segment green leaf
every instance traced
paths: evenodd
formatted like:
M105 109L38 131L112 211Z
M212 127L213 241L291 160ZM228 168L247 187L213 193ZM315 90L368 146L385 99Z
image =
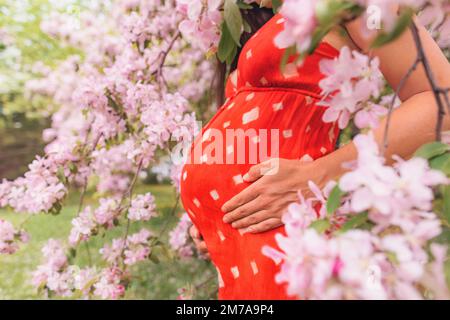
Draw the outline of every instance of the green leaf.
M74 248L70 248L69 253L69 254L71 258L75 258L77 254L77 250Z
M282 1L280 0L272 0L272 8L274 13L277 13L281 7L282 3Z
M330 215L338 209L341 203L341 199L343 194L342 190L339 187L339 185L336 185L332 190L328 198L326 205L326 207L328 215Z
M217 54L220 61L223 62L227 60L227 59L231 54L233 50L233 49L236 45L233 40L230 33L226 23L222 23L221 32L221 36L218 48L218 52Z
M227 57L226 62L227 65L231 65L237 53L237 47L238 46L234 45L232 50L229 56Z
M157 256L155 256L152 252L149 256L149 258L153 263L158 264L160 263L160 261Z
M313 33L310 46L305 54L312 54L322 40L330 31L333 28L344 20L350 21L354 17L359 16L362 10L361 7L349 1L334 0L332 1L319 1L316 5L315 11L319 22L318 26Z
M283 71L283 70L286 65L289 61L289 58L294 55L296 54L296 47L294 46L290 46L292 47L289 47L284 50L280 65L280 69L282 73Z
M253 6L244 2L240 1L238 1L237 4L240 9L252 9L253 7Z
M336 24L336 22L340 20L341 15L345 12L355 7L355 3L340 0L336 1L321 1L317 2L315 10L317 19L318 19L320 25L327 25Z
M345 232L349 230L357 228L365 224L368 220L368 213L366 212L362 213L361 213L354 216L345 222L343 226L341 227L339 231L341 232Z
M252 31L252 29L249 23L245 20L243 20L243 24L244 32L249 33L253 32Z
M329 221L326 219L320 219L322 220L317 220L312 223L311 222L310 228L311 228L315 229L318 233L322 233L326 231L331 225Z
M240 41L241 34L243 29L243 22L239 7L234 0L225 0L224 9L224 17L232 38L238 46L241 46Z
M388 33L383 32L377 36L371 46L374 48L380 47L394 40L402 34L411 23L414 11L410 8L406 8L401 14L397 20L395 25L393 29Z
M450 153L446 151L446 153L440 155L432 158L433 159L429 160L430 167L436 170L442 171L445 175L450 176Z
M415 152L414 156L420 157L424 158L428 160L432 158L443 154L449 151L450 150L450 146L441 142L431 142L433 143L429 143L422 146Z

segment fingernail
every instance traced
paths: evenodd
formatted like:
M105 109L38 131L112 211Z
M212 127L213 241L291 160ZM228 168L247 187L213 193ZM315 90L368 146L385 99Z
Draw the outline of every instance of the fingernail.
M223 222L226 223L228 223L228 219L227 216L224 216L223 218Z
M236 228L236 223L232 223L231 226L232 228Z
M238 232L242 235L246 233L247 232L245 228L241 228L243 229L238 229Z
M243 179L244 181L248 181L249 179L250 178L248 173L246 173L245 175L244 173Z
M244 228L238 229L239 233L242 235L246 233L252 232L252 227L246 227L248 228Z

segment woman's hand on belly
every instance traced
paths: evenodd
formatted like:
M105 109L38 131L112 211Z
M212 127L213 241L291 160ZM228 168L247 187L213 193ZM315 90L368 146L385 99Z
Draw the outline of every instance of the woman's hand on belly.
M233 228L242 229L246 232L255 233L264 232L278 227L282 225L281 217L290 204L299 200L298 195L298 191L302 191L303 195L308 198L311 194L308 185L309 181L316 183L319 187L323 186L328 180L323 167L316 164L316 162L303 162L296 160L281 159L277 158L263 162L252 167L247 174L243 177L246 182L254 182L245 189L228 201L222 206L222 210L225 214L222 220L226 223L230 223Z

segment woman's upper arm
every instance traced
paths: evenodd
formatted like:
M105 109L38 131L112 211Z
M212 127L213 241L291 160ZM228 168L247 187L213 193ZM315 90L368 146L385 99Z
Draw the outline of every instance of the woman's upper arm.
M360 26L363 18L358 19L346 25L346 29L351 39L360 50L373 57L376 56L380 59L380 68L386 79L392 88L396 89L401 80L411 67L417 58L417 51L411 29L407 30L395 40L379 48L370 48L370 45L376 35L367 38L362 35ZM445 88L450 87L450 65L445 56L434 40L425 29L416 22L425 53L437 83L440 87ZM399 92L399 97L403 101L418 93L431 90L431 86L426 76L423 66L420 63L414 72L413 72Z

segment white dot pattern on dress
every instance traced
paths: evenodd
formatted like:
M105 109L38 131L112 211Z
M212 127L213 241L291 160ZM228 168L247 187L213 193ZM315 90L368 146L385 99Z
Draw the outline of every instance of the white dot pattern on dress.
M183 176L183 181L185 181L187 177L187 171L184 171Z
M232 107L236 104L233 102L231 104L227 106L227 110L228 109L234 108Z
M235 266L230 269L234 279L237 279L238 278L240 274L239 275L239 270L237 266Z
M305 162L311 162L315 160L308 154L305 154L300 160L300 161Z
M219 269L217 267L216 270L217 268L218 278L218 283L219 287L224 287L224 282Z
M254 276L255 275L259 272L258 267L255 261L253 259L250 263Z
M311 104L313 101L312 97L308 96L305 96L305 101L307 105Z
M278 111L283 109L283 104L284 103L281 102L273 104L273 109L274 111Z
M222 242L226 239L222 231L218 230L217 233L219 237L220 241L222 241Z
M249 101L253 99L255 95L255 93L253 92L249 94L248 94L245 99L247 101Z
M242 122L244 125L256 120L259 118L259 107L254 107L254 108L247 112L243 114L242 118Z
M191 216L195 218L196 217L193 211L189 209L187 211Z
M297 66L294 64L296 63L289 63L285 65L282 73L284 78L288 79L290 78L299 76L297 69Z
M259 136L255 136L253 137L252 137L251 141L256 144L257 143L261 142L260 141L260 137Z
M263 85L267 85L268 84L268 80L264 77L263 76L260 80L260 83Z
M325 147L321 147L320 150L321 153L324 154L328 151L327 150Z
M202 136L202 142L204 142L208 140L210 138L211 134L211 129L207 129Z
M219 195L217 191L218 190L213 190L209 192L211 193L210 194L213 199L214 201L215 199L215 201L219 199Z
M239 175L233 176L233 180L236 185L240 184L244 182L243 177L240 173Z
M285 138L289 138L293 136L293 131L290 129L286 130L283 130L283 137Z
M194 198L193 201L194 205L199 208L201 204L200 205L200 201L196 198Z
M226 121L225 123L224 121L223 128L226 128L230 126L231 122L230 121Z
M246 54L246 58L248 59L252 58L252 50L250 50L252 49L248 50Z

